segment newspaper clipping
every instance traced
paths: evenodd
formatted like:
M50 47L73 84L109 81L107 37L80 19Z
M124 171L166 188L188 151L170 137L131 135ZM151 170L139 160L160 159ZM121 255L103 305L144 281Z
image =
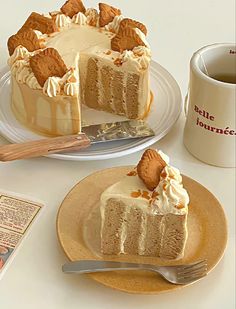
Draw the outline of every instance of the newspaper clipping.
M3 271L6 267L13 255L17 247L23 239L27 231L41 211L43 204L24 198L18 196L14 196L14 194L4 193L0 193L0 278Z

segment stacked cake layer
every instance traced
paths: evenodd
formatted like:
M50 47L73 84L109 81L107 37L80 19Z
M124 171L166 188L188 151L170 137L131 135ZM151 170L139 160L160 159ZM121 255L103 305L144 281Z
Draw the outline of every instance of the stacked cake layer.
M9 63L12 75L12 105L14 113L19 120L34 130L47 134L54 135L74 134L81 130L81 103L91 108L125 116L130 119L141 119L148 115L150 102L149 67L151 56L150 48L146 40L147 29L144 25L136 21L124 17L119 10L106 4L99 3L99 11L92 8L86 9L80 0L68 0L59 11L44 15L32 13L19 31L8 40L8 45L10 56Z
M171 259L180 258L183 254L187 237L187 218L189 198L187 193L182 184L182 178L178 170L170 166L153 150L148 150L144 155L138 167L138 172L135 170L124 177L124 179L108 188L101 196L101 211L102 223L101 238L102 240L101 247L103 254L126 254L154 256ZM154 171L158 175L157 178L151 175ZM147 157L150 159L147 165ZM157 164L151 162L156 160ZM142 177L145 173L145 178Z

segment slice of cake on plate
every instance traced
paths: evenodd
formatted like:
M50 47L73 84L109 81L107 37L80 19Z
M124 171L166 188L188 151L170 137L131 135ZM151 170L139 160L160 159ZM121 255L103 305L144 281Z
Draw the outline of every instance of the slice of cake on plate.
M150 47L146 39L147 29L142 23L122 16L120 10L104 3L99 3L99 9L90 8L86 9L81 0L68 0L59 11L44 15L33 12L28 18L17 34L10 37L8 43L10 58L8 62L11 68L12 90L12 109L17 119L32 129L48 135L63 135L81 132L81 103L91 108L125 116L129 119L141 119L148 115L151 99L149 80L149 65L151 57Z
M106 189L101 196L101 205L100 205L102 224L101 231L101 250L103 254L115 255L124 254L139 255L159 257L167 259L175 259L183 257L187 236L187 221L189 198L187 191L183 188L182 179L179 170L169 165L169 158L161 152L150 149L145 151L137 167L125 176L122 180Z

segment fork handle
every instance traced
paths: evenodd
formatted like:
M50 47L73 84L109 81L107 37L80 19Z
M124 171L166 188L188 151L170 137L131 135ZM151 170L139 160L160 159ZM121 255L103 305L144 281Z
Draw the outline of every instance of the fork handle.
M155 265L155 270L154 270L152 265L146 264L129 263L123 262L104 261L96 260L80 260L82 261L69 262L63 265L61 270L65 273L74 273L81 274L99 272L106 272L116 270L142 270L157 271L158 266L157 268Z

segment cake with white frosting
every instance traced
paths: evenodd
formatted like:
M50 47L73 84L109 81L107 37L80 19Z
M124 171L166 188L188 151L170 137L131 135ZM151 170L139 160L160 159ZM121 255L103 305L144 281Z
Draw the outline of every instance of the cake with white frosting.
M179 170L169 165L169 158L161 152L149 149L143 155L141 160L136 168L125 176L122 180L114 184L105 190L101 197L101 207L100 205L102 223L101 232L101 250L103 254L112 255L127 254L160 257L164 259L177 259L183 257L187 236L187 221L189 198L187 191L183 188L182 179Z
M18 32L9 38L8 43L10 58L8 62L11 68L12 86L12 108L16 118L29 127L44 134L55 135L73 134L81 131L81 103L91 108L125 116L129 119L141 119L148 115L151 99L149 80L149 65L151 57L150 47L146 39L147 30L145 26L137 21L124 17L119 9L103 3L99 3L99 9L90 8L86 9L81 0L69 0L57 11L44 15L32 13Z

